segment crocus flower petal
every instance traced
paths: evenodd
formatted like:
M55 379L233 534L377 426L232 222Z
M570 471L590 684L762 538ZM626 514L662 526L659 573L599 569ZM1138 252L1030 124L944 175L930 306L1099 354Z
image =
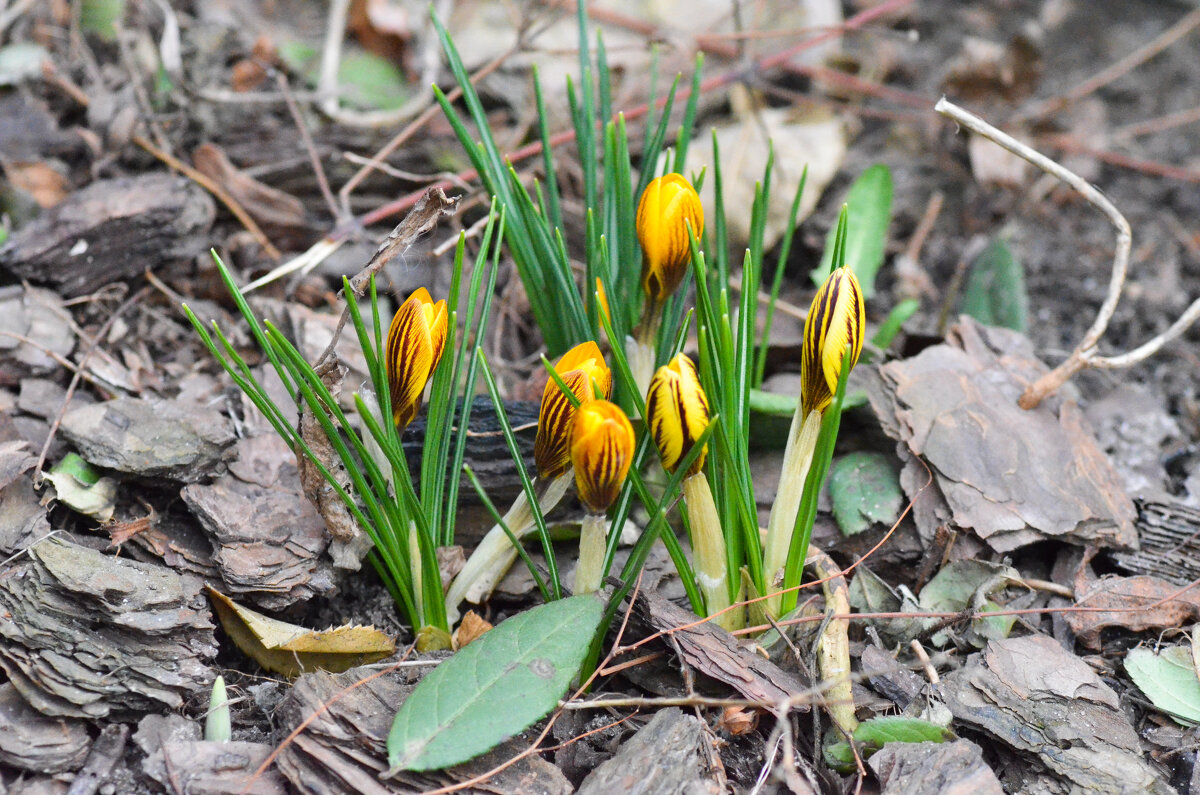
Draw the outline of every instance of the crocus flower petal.
M661 303L677 289L686 272L690 257L689 225L698 239L703 233L703 208L698 194L688 180L679 174L671 173L655 179L649 184L640 198L636 216L636 229L643 251L642 287L651 301Z
M605 400L595 399L581 405L573 417L570 439L571 462L574 469L577 491L585 507L593 514L602 514L615 502L630 468L634 453L636 440L632 426L628 418L618 406Z
M801 367L801 406L806 415L812 411L823 411L830 403L837 384L846 350L850 349L849 368L854 368L861 352L865 322L864 301L858 281L850 267L843 267L833 271L815 296L806 319Z
M709 409L707 400L694 365L682 352L656 372L649 387L646 404L649 431L659 450L664 468L673 473L681 460L687 455L709 424ZM689 468L689 475L702 470L706 454L704 449Z

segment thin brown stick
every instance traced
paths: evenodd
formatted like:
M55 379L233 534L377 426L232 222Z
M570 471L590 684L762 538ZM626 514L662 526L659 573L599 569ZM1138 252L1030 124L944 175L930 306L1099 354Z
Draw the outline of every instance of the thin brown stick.
M338 192L343 210L347 215L351 215L349 207L349 196L366 177L381 164L397 149L409 140L440 111L440 106L434 105L426 109L372 156L370 160L352 176ZM472 85L498 69L507 59L517 52L518 48L514 46L477 70L469 78ZM457 101L462 96L462 88L457 86L446 97L451 102ZM456 179L463 184L466 180L450 177L443 181L450 183ZM444 187L452 187L451 183Z
M1112 64L1090 78L1079 84L1061 96L1048 99L1037 104L1030 111L1020 114L1013 122L1037 118L1059 110L1123 76L1160 53L1190 33L1200 25L1200 8L1189 13L1157 37L1128 55Z
M339 219L339 207L332 193L326 173L310 133L292 93L286 75L281 71L276 71L276 80L308 155L320 191L333 218Z
M220 186L200 172L159 148L139 133L130 138L136 144L171 168L183 174L211 193L223 203L263 248L264 252L272 259L278 261L281 257L281 253L271 242L257 224L233 197Z
M0 337L5 337L30 346L40 351L51 358L60 365L73 372L81 372L80 367L64 356L46 346L42 343L20 334L0 329ZM105 384L95 377L85 373L83 378L107 394L111 394L109 386Z
M1136 122L1120 127L1113 131L1112 136L1114 140L1123 141L1147 135L1163 132L1177 127L1200 122L1200 106L1190 109Z
M935 110L1054 176L1081 194L1088 202L1101 211L1118 231L1108 291L1092 325L1065 361L1027 387L1019 400L1019 405L1026 410L1036 407L1075 374L1086 368L1123 368L1144 360L1158 351L1163 345L1179 336L1200 317L1200 298L1196 299L1168 329L1135 349L1116 356L1100 356L1096 350L1099 341L1106 330L1122 292L1126 278L1132 238L1130 227L1124 216L1101 192L1069 170L961 108L943 98L935 105Z

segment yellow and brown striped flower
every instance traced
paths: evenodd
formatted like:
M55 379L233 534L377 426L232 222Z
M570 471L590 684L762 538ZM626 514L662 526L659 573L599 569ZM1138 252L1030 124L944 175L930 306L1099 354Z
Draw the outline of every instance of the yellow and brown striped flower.
M858 281L850 267L842 267L832 272L815 296L806 319L801 367L801 407L806 417L811 411L823 411L831 402L838 381L846 351L850 350L848 365L851 370L857 362L862 348L865 313L863 297Z
M402 431L416 415L420 407L426 383L440 362L446 341L448 326L447 308L444 300L433 302L426 288L419 288L401 306L393 317L387 336L385 356L393 418L397 427Z
M687 179L674 172L653 180L647 187L640 198L636 218L636 231L643 250L642 286L652 304L661 303L677 289L685 274L691 256L688 224L698 239L702 235L704 223L703 209L699 195Z
M631 465L635 449L635 435L629 419L619 407L606 400L595 399L580 405L572 421L570 439L570 455L579 496L587 510L593 514L603 514L617 498Z
M674 472L680 462L689 452L709 424L709 406L695 367L690 358L680 352L668 364L659 368L651 380L646 400L646 413L651 436L659 450L663 466L668 472ZM705 462L706 450L702 450L688 470L689 475L699 472Z
M572 421L576 410L569 399L561 390L553 379L549 379L543 391L534 448L534 456L539 478L546 480L562 474L570 465L569 435ZM563 355L555 365L555 371L580 402L584 403L593 399L597 388L606 399L612 395L612 376L596 343L589 341L576 346Z

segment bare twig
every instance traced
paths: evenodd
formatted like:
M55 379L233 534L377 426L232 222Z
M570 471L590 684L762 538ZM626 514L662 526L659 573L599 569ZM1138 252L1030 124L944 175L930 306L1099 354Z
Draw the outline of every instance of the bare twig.
M12 7L5 9L0 14L0 34L2 34L6 29L37 2L37 0L18 0Z
M1094 92L1100 88L1123 76L1160 53L1185 36L1200 25L1200 8L1186 15L1156 38L1076 86L1060 97L1055 97L1042 101L1028 111L1019 115L1014 121L1022 121L1043 116L1050 112L1056 111Z
M423 37L424 45L420 53L421 73L418 79L421 90L396 109L383 111L353 111L341 106L338 94L338 74L350 0L332 0L322 54L318 93L323 97L319 108L333 120L343 125L359 127L386 127L411 119L429 107L433 99L432 89L438 66L438 39L428 29ZM444 19L449 13L449 0L435 0L434 13Z
M366 266L349 280L350 288L360 297L366 285L385 265L408 250L417 239L431 231L440 220L452 216L457 209L458 198L449 199L440 188L431 188L409 214L388 236L378 248ZM332 356L348 318L350 306L348 302L344 308L335 331L327 347L314 364L314 368L319 368Z
M1165 344L1178 336L1200 317L1200 299L1196 299L1167 330L1134 350L1115 356L1100 356L1095 349L1110 321L1125 284L1132 238L1128 222L1116 207L1097 189L1070 171L972 114L942 98L935 107L936 111L951 118L968 129L994 142L1059 179L1074 189L1107 217L1118 231L1112 271L1107 294L1091 327L1067 359L1026 388L1019 401L1021 408L1033 409L1075 374L1086 368L1113 368L1128 367L1153 355Z
M317 93L321 98L319 108L326 114L332 116L337 112L339 106L338 91L338 75L343 41L345 36L350 0L331 0L327 19L317 86Z
M414 135L440 111L440 106L435 105L428 108L389 141L361 168L353 175L339 191L339 196L344 212L349 215L349 196L358 185L374 170L380 167L384 160ZM513 47L502 53L471 75L469 79L472 85L498 69L510 56L517 52L520 42ZM466 180L460 177L452 175L444 179L445 187L465 184ZM462 87L456 86L447 96L448 101L456 102L462 93Z
M291 91L286 75L281 71L277 71L276 79L309 157L315 177L322 195L333 218L339 219L339 208L334 198L323 166L310 133Z
M259 226L232 196L219 185L200 172L158 147L143 136L136 134L130 139L136 144L171 168L178 171L211 193L224 204L251 234L271 259L278 261L281 257L281 253L271 242Z

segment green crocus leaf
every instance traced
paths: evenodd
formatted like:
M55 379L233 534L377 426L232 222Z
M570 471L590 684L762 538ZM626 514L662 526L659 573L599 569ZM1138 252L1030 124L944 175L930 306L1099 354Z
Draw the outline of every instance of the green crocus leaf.
M924 742L944 742L956 739L956 735L946 727L928 721L898 716L882 716L869 719L861 723L853 733L853 739L859 746L860 753L865 759L891 742L919 743ZM855 767L854 754L848 742L831 743L824 751L827 762L836 769L844 770Z

